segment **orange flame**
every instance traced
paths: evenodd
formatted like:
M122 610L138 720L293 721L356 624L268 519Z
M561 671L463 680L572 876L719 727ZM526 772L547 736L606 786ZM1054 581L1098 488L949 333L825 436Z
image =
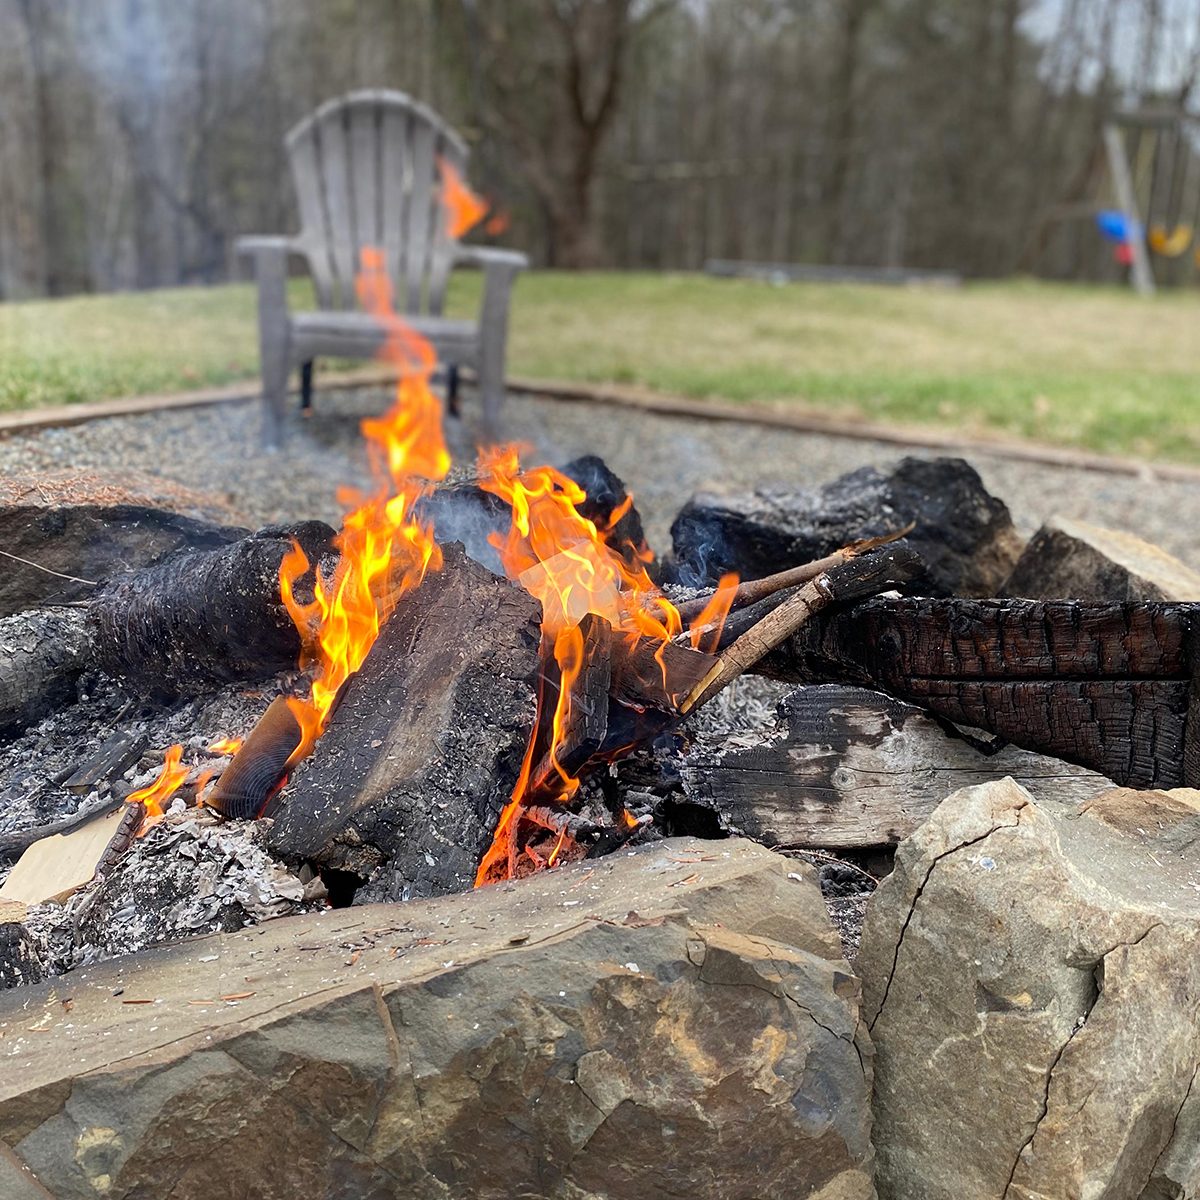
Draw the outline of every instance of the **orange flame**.
M457 168L444 156L439 155L437 161L442 183L440 197L446 220L446 231L451 239L458 239L481 221L489 211L489 204L471 190L466 184Z
M281 597L304 640L300 666L316 668L309 698L287 700L301 730L301 740L288 761L289 768L308 754L325 727L341 687L361 666L382 625L401 596L419 585L428 570L438 570L443 560L430 526L413 517L413 504L447 473L451 462L443 437L441 403L429 385L437 357L431 344L394 314L392 284L386 273L383 253L376 248L364 248L358 286L359 303L385 327L386 339L380 356L401 369L394 406L385 416L361 423L378 489L347 514L336 542L341 556L336 575L329 581L316 572L313 600L305 605L295 595L295 583L310 567L307 557L296 543L283 560L280 573Z
M126 803L143 805L145 811L143 829L161 819L165 812L165 805L186 780L189 768L181 765L182 744L174 744L165 751L163 766L157 778L145 787L126 796Z
M492 536L508 577L518 580L541 604L543 647L551 650L559 671L559 689L552 720L546 777L533 777L541 764L534 762L534 730L511 798L501 815L493 841L477 869L476 886L513 876L518 856L516 838L520 814L534 793L564 804L573 797L581 781L565 768L557 755L571 727L571 690L584 664L584 645L579 623L589 611L606 619L614 630L630 638L647 637L664 643L682 632L679 610L656 588L646 569L650 554L632 556L632 562L608 541L608 535L632 501L620 506L603 531L578 510L587 495L576 482L551 467L537 467L522 474L515 446L484 452L480 460L480 487L502 499L512 508L512 521L506 537ZM708 620L733 598L726 580L719 603L715 597L702 615ZM565 834L550 856L549 866L563 855ZM539 687L539 713L545 700L545 686Z
M483 226L484 233L491 237L498 237L507 232L511 224L511 218L506 210L501 209L491 212Z
M726 620L732 607L739 581L739 575L735 572L729 572L722 575L714 592L690 627L690 642L695 649L710 653L716 650Z
M244 743L242 738L219 738L208 745L207 750L212 753L227 756L235 755Z

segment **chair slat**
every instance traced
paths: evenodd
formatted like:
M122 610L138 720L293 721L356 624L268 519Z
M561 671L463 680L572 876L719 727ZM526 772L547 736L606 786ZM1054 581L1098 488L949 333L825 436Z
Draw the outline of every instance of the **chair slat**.
M380 107L373 103L362 103L348 108L350 157L348 174L349 184L353 197L354 225L353 235L356 248L360 251L363 246L380 247L382 241L379 220L379 167Z
M330 232L330 254L334 274L332 303L334 308L352 308L355 304L354 282L358 266L358 255L352 229L353 215L349 173L349 158L345 106L335 106L317 125L321 175Z
M430 123L418 117L412 123L410 132L411 160L410 186L408 202L405 274L406 311L415 314L422 311L422 290L428 266L433 228L431 208L438 203L434 183L435 161L435 129Z
M435 193L432 217L432 246L429 265L428 290L428 312L438 317L443 312L446 292L456 241L449 236L447 215L441 202L440 191L444 183L439 169L438 180L438 189ZM440 160L449 164L465 179L465 158L455 141L439 136L437 140L437 155Z
M301 231L300 240L307 248L318 304L322 307L332 306L332 272L329 254L330 236L320 184L320 171L314 134L310 124L296 138L288 138L289 159L301 217Z
M407 286L405 255L408 210L407 205L408 191L407 172L410 168L408 153L410 115L409 110L395 103L388 103L382 108L381 135L381 234L387 270L397 288L397 295L403 297Z

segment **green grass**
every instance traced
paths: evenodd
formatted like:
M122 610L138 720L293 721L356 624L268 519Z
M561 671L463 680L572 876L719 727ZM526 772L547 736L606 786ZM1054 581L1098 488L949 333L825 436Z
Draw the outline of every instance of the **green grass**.
M512 374L585 382L630 384L693 397L818 409L850 416L982 433L997 432L1107 452L1200 462L1200 422L1195 419L1200 374L1200 294L1170 293L1143 302L1126 290L1016 282L951 289L802 285L780 287L687 275L534 273L520 279L514 305L510 362ZM255 375L254 291L248 284L0 305L0 410L230 383ZM467 315L478 305L479 277L463 274L452 286L450 310ZM294 300L304 304L309 289L297 282Z

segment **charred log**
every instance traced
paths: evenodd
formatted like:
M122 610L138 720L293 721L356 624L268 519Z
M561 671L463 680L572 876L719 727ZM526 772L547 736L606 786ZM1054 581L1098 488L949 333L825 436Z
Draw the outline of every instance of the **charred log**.
M87 471L19 476L0 481L0 544L5 564L0 573L0 617L37 606L89 599L98 583L153 563L176 550L216 548L243 537L247 531L212 521L221 517L206 498L163 480L129 474L118 480ZM189 515L163 507L164 500L172 509L190 509Z
M1016 745L1093 769L1122 785L1141 787L1196 786L1188 750L1200 737L1200 725L1190 715L1195 665L1193 642L1200 607L1187 604L1094 605L1062 602L878 599L813 623L759 662L757 672L789 682L846 682L863 684L920 705L952 721L994 732Z
M95 648L95 662L109 673L156 695L170 695L203 683L259 678L295 665L301 648L300 636L279 595L279 565L295 540L313 564L332 551L333 529L321 522L306 522L295 526L269 528L217 550L180 553L157 565L105 586L90 604L87 617ZM298 595L311 597L312 570L298 582Z
M84 613L74 608L60 608L17 614L0 619L0 735L12 733L42 718L61 706L73 701L79 679L91 659L91 643Z
M285 697L279 696L271 703L218 781L206 803L230 819L252 819L261 813L284 780L286 764L301 742L301 729Z
M458 546L449 546L442 569L428 577L391 616L358 673L351 679L314 754L300 765L274 807L271 840L276 851L289 858L307 858L364 876L389 859L390 882L376 890L394 897L445 893L468 888L515 782L534 719L534 683L538 670L540 607L527 594L469 560Z
M1082 768L1006 744L987 754L919 708L866 689L836 685L799 687L781 702L775 724L733 741L713 736L699 736L672 762L687 800L718 815L724 828L773 847L862 848L895 843L912 833L950 793L961 787L1012 776L1041 798L1080 803L1108 785L1108 780Z
M1022 547L1005 504L988 493L976 471L961 459L905 459L887 473L868 467L852 472L820 490L764 489L737 496L697 495L683 508L672 526L673 558L664 568L681 583L714 583L724 571L735 570L745 579L771 574L784 563L802 563L822 557L855 540L884 535L915 522L910 542L928 566L934 595L994 596L1015 563Z

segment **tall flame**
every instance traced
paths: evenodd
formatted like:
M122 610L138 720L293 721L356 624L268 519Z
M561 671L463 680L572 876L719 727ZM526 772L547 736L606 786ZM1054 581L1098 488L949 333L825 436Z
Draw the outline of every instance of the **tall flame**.
M480 487L507 502L513 513L507 536L492 535L506 573L541 602L543 648L552 651L560 679L552 720L548 776L534 779L536 726L511 797L501 815L494 838L477 871L476 886L512 877L517 865L517 822L533 796L565 805L573 797L581 781L564 767L557 755L571 726L571 689L584 664L584 645L579 623L589 611L606 619L615 631L630 638L648 637L664 644L682 631L680 613L650 579L644 558L622 554L610 541L611 530L629 505L620 506L603 530L579 511L587 496L578 483L551 467L538 467L521 473L517 449L511 446L485 452L480 459ZM710 626L732 599L732 587L727 580L702 615ZM562 833L549 859L557 861L564 852L566 837ZM538 693L539 713L547 697L544 681Z
M471 190L465 183L459 171L445 156L439 155L437 160L441 180L440 199L445 216L447 232L450 238L457 239L478 224L489 212L489 204Z
M427 571L439 569L443 560L429 524L414 517L413 505L447 474L451 462L443 437L441 402L431 389L430 378L438 360L431 344L397 316L393 306L393 290L380 249L364 247L357 287L360 304L380 322L387 334L379 356L401 370L395 403L384 417L363 421L362 427L377 488L372 496L360 498L345 518L336 542L341 557L333 579L315 573L313 601L304 604L296 597L295 584L311 565L297 543L282 561L280 577L282 600L305 640L300 666L314 669L310 697L287 700L301 730L301 740L287 763L289 767L307 755L324 729L342 685L360 668L382 625L401 596L420 585Z

